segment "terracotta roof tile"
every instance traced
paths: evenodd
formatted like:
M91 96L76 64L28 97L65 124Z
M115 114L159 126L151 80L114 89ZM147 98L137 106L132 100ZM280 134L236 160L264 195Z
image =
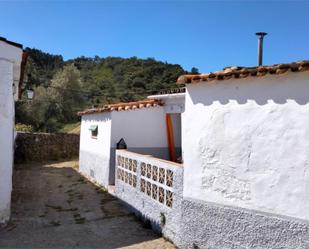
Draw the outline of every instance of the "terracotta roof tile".
M300 61L284 64L277 64L268 66L246 67L238 67L234 66L225 68L221 71L210 73L191 75L183 75L178 78L177 83L180 84L187 84L194 83L207 82L215 80L227 80L233 78L238 78L255 77L253 76L259 77L264 76L268 74L281 74L285 73L289 71L294 72L300 72L309 70L309 60Z
M163 102L159 100L149 99L145 99L147 100L143 100L134 102L124 102L106 105L102 107L89 109L79 112L78 113L79 116L90 114L107 112L116 111L122 111L139 109L153 107L162 106Z

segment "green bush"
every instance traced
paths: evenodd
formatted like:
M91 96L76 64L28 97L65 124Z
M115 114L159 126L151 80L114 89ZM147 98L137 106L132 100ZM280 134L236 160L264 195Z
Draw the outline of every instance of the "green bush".
M19 123L15 125L15 127L16 131L23 132L32 132L34 131L33 126L29 125L26 125L24 124Z

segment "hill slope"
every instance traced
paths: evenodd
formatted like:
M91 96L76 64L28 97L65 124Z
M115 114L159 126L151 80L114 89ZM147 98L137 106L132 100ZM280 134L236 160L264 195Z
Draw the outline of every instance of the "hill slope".
M44 131L56 131L62 128L63 124L75 122L79 119L75 116L75 112L86 107L121 101L132 101L142 99L163 89L169 89L177 86L175 83L179 75L187 73L180 65L157 61L153 58L141 59L134 57L130 58L110 57L103 58L98 56L93 58L85 57L79 57L71 60L65 61L61 55L54 55L43 52L37 49L26 48L25 50L29 55L26 71L26 88L35 88L35 99L29 103L23 100L17 104L16 120L20 123L29 124L33 126L35 130Z

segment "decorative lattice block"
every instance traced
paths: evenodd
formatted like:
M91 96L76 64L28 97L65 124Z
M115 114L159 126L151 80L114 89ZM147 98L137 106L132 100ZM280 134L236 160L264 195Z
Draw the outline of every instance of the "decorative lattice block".
M129 180L128 183L130 184L128 185L133 185L133 177L131 173L129 173L129 178L128 176Z
M167 190L166 191L166 206L171 207L172 207L173 203L173 193L171 191Z
M137 172L137 160L133 160L132 163L132 168L133 172Z
M125 183L128 183L129 178L128 180L129 176L128 178L128 172L125 172Z
M150 182L146 182L146 192L148 196L151 196L151 183Z
M161 184L165 184L165 169L163 168L159 168L159 181Z
M130 171L133 171L132 160L133 159L129 159L128 168Z
M146 177L150 179L151 177L151 173L152 169L151 164L147 164L147 166Z
M173 185L173 171L171 170L167 170L166 173L166 185L170 187L174 186Z
M125 173L124 175L124 170L121 170L121 180L124 181L124 177Z
M164 204L165 197L165 193L164 188L160 187L159 188L159 202Z
M152 185L152 198L156 200L157 200L158 190L158 189L157 185L153 184Z
M133 175L133 181L132 179L133 183L133 187L136 187L137 183L137 176L135 175Z
M155 181L159 180L158 179L158 167L157 166L153 166L152 175L152 179Z
M146 165L143 161L141 164L141 175L144 176L146 175Z
M141 192L145 193L146 188L145 190L146 185L146 181L143 179L141 179L141 183L140 186L141 184L140 188Z

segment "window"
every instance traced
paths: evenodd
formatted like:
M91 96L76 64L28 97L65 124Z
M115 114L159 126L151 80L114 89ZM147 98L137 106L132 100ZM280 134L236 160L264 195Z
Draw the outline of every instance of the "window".
M91 132L91 137L93 138L97 138L98 134L98 125L91 125L89 129Z

